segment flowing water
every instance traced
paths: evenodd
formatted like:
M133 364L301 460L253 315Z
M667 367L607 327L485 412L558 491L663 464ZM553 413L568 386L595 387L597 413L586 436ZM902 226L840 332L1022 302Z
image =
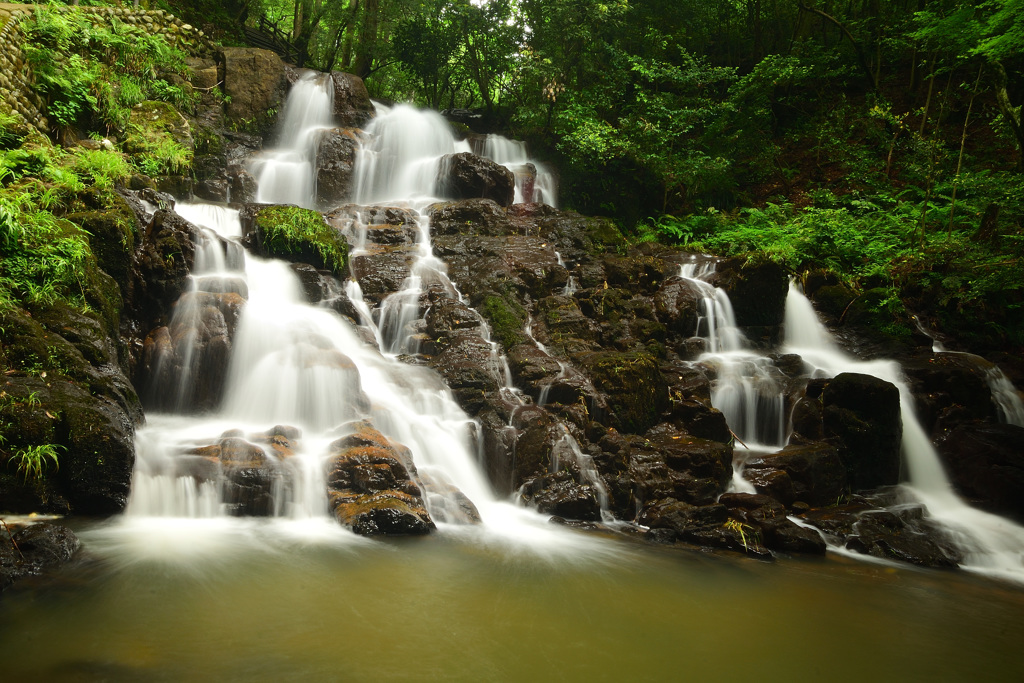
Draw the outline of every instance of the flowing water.
M844 560L790 559L771 564L738 557L672 552L616 537L575 532L495 497L478 467L473 425L434 372L400 362L425 287L438 286L462 300L433 251L423 209L433 198L433 178L441 155L466 150L437 115L401 105L379 109L360 154L356 176L356 201L405 206L418 216L418 235L410 277L401 289L372 310L354 281L345 284L368 336L330 311L306 303L294 272L283 262L253 257L237 247L238 214L225 206L179 204L179 212L206 229L193 276L193 295L243 294L247 301L237 322L222 401L205 415L186 415L177 397L138 430L136 470L127 514L109 522L78 522L87 554L53 581L14 590L0 604L0 651L7 680L642 680L673 678L823 680L998 680L1021 674L1019 644L1024 634L1024 592L974 577ZM427 487L426 503L440 529L425 539L370 540L338 526L328 514L322 473L328 444L367 417L385 435L409 448L421 473L453 483L477 505L484 523L467 525L446 495ZM714 398L735 432L753 448L780 448L789 436L785 383L771 359L751 349L735 325L727 297L706 283L695 266L683 271L702 295L703 363L717 374ZM269 518L230 518L216 480L187 476L197 464L192 452L233 429L250 436L280 424L302 431L295 453L281 463ZM1019 528L958 503L911 412L905 412L905 449L910 470L909 492L977 548L971 566L1019 579ZM297 83L288 104L282 145L259 162L260 200L314 204L313 163L317 131L330 126L330 80L310 76ZM795 289L787 309L787 346L824 374L869 368L900 381L894 364L859 364L841 355ZM567 431L554 455L574 462L608 507L597 469ZM176 335L186 355L201 326L182 306ZM190 360L180 378L159 390L180 398L194 391ZM489 154L498 161L515 155L494 139ZM535 183L533 198L549 199ZM498 357L495 372L508 372Z

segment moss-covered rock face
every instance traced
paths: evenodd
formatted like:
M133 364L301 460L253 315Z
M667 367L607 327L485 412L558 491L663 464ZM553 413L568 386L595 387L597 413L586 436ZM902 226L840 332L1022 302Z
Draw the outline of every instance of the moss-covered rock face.
M581 354L579 360L586 368L596 387L607 395L609 408L613 411L612 426L625 432L642 433L657 422L658 418L668 405L667 385L654 358L645 353L622 353L603 351Z
M124 143L124 148L136 166L151 176L180 176L190 170L195 150L195 143L189 123L172 105L163 102L145 101L133 108L130 115L128 133Z
M496 295L486 296L480 311L490 322L493 335L508 350L525 341L525 336L523 329L525 319L521 307L515 303L510 304L505 298Z
M122 197L113 193L108 193L96 202L100 207L94 209L83 205L83 210L70 214L68 218L88 232L90 245L100 268L112 277L122 287L122 294L125 294L130 272L131 257L134 252L138 236L138 227L134 213Z
M36 310L31 316L21 311L7 311L0 319L5 339L0 364L4 372L0 390L0 498L4 509L20 512L43 510L89 514L108 514L120 511L126 504L134 458L134 424L142 418L136 394L117 366L117 352L102 323L71 308L57 305Z
M284 64L276 54L270 51L256 48L222 48L218 55L222 73L224 93L230 98L225 107L226 125L235 130L265 135L271 131L276 120L278 111L283 107L288 84Z
M246 243L256 253L295 262L308 263L318 268L330 271L335 277L345 278L348 271L348 243L336 229L328 225L320 214L314 211L293 206L252 206L246 208L242 217Z

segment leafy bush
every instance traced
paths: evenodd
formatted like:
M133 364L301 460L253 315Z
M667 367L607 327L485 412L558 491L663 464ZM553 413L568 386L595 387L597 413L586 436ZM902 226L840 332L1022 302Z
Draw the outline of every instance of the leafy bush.
M22 24L26 37L23 51L35 74L37 89L49 100L48 113L61 126L100 125L110 130L123 130L127 124L129 108L146 99L166 101L181 109L191 110L198 99L187 80L190 75L185 54L173 47L161 36L151 34L141 28L111 18L108 23L93 25L88 15L70 10L60 12L37 4L33 17Z

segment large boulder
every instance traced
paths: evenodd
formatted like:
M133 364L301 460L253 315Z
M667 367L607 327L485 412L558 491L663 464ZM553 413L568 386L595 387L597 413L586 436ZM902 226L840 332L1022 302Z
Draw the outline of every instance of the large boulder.
M338 231L326 223L322 215L312 210L286 205L247 205L241 213L245 244L257 254L297 262L306 263L328 271L341 280L348 275L348 243Z
M220 50L218 57L223 73L223 92L229 99L225 107L225 118L228 125L264 135L270 131L284 102L288 84L284 64L274 52L258 48L226 47Z
M513 226L502 206L493 198L484 198L480 199L468 198L460 201L444 202L430 205L426 211L430 221L431 235L476 235L503 236L513 233Z
M349 198L352 193L352 177L358 144L352 131L340 128L333 128L322 133L316 154L316 165L317 173L316 180L317 202L322 206L333 207Z
M592 379L596 388L607 395L607 402L612 414L597 417L599 421L625 432L642 433L657 422L660 415L668 407L668 394L667 385L654 358L645 353L620 353L612 351L581 353L578 360Z
M424 505L420 488L413 480L415 470L408 448L393 443L367 422L355 423L353 433L336 440L331 446L331 455L327 463L328 500L332 512L339 522L361 535L422 535L430 532L436 528Z
M788 289L788 279L787 274L780 264L765 260L757 261L739 258L722 261L709 281L725 290L732 303L737 325L741 327L770 328L781 325L784 319L785 305Z
M939 454L956 490L981 508L1013 517L1019 521L1024 521L1024 434L1024 428L1007 424L981 424L962 424L943 436L937 443Z
M900 447L902 436L902 426L899 391L893 384L872 376L858 373L842 373L828 382L822 392L822 412L825 437L836 439L840 445L839 454L845 466L851 488L855 490L874 488L898 483L900 474Z
M698 331L699 307L702 295L695 284L681 278L672 278L664 282L654 297L655 310L659 320L675 333L688 336L696 335Z
M441 159L436 183L437 193L443 197L458 199L484 198L493 200L502 206L510 206L514 201L515 178L512 172L493 161L467 152L446 155Z
M40 522L19 528L15 527L9 529L12 534L0 533L0 593L16 581L27 576L38 575L54 570L71 559L80 546L80 541L69 528L44 522Z
M334 87L334 106L333 113L335 121L341 126L349 128L362 128L375 114L375 109L362 79L355 75L336 71L331 73Z
M793 444L776 453L763 455L748 459L745 465L745 477L753 482L759 493L772 496L784 503L794 499L814 505L832 505L848 490L846 470L834 446L826 443Z

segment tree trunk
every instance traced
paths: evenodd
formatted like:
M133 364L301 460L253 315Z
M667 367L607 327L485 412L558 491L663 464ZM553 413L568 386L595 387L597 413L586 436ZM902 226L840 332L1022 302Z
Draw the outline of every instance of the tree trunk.
M1015 137L1018 149L1018 158L1016 167L1017 171L1024 171L1024 129L1022 125L1020 114L1011 104L1007 90L1008 77L1005 68L999 60L991 60L991 64L996 74L996 98L1000 111Z
M365 0L363 6L363 17L353 69L354 73L361 78L366 78L372 70L372 65L376 43L379 14L379 0Z

